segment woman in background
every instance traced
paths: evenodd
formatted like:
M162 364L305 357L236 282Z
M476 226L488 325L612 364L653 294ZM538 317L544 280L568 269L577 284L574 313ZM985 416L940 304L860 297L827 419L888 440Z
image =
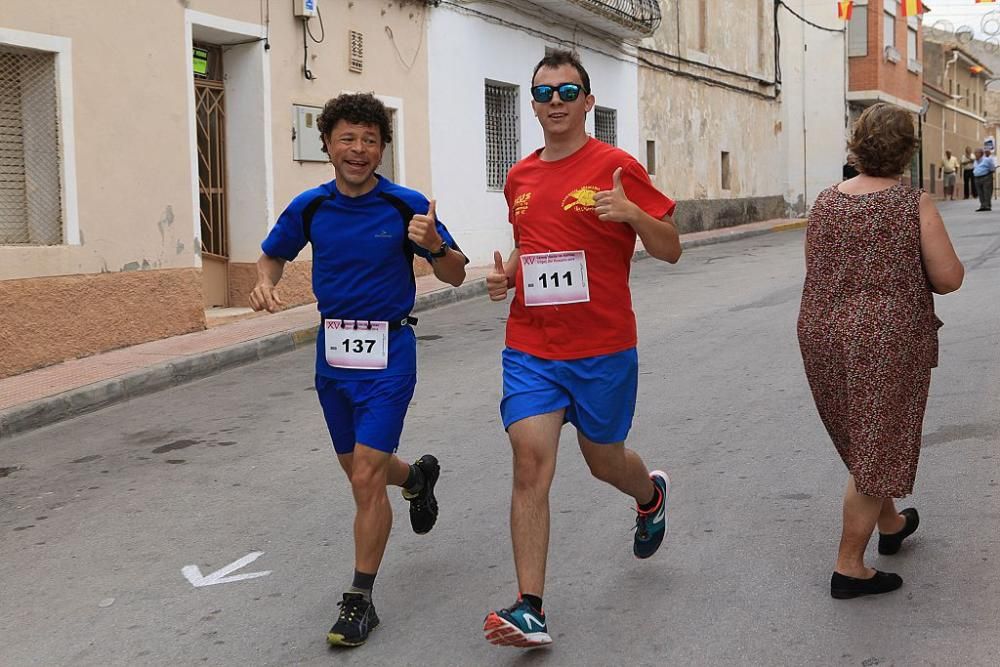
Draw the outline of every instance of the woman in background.
M938 326L932 293L944 294L959 289L965 273L934 203L926 193L899 182L918 144L909 112L881 102L866 109L855 124L848 150L859 175L821 192L810 213L806 237L806 276L797 331L806 374L822 421L850 474L843 502L843 528L837 560L831 580L831 596L841 599L889 592L903 585L900 576L868 568L863 555L876 524L879 530L879 554L896 554L905 538L916 530L920 517L913 507L898 514L893 500L912 493L921 442L922 423L932 368L937 365Z

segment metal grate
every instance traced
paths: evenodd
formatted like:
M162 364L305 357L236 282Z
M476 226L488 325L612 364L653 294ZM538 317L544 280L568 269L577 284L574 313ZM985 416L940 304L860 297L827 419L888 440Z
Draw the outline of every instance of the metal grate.
M492 190L503 189L508 171L518 161L519 152L519 133L518 86L486 82L485 87L485 110L487 187Z
M353 30L349 30L349 71L357 73L362 73L363 69L364 52L363 45L363 33Z
M652 35L660 24L662 17L659 0L569 0L574 4L580 5L590 10L605 16L624 26L638 28L647 36Z
M199 186L202 252L222 258L228 258L228 213L226 189L225 106L223 83L215 81L195 80L197 139L199 170Z
M63 242L62 199L60 173L60 155L55 60L55 54L0 45L0 244L57 245Z
M594 107L595 134L595 138L603 142L613 146L617 146L617 113L615 109L600 107Z

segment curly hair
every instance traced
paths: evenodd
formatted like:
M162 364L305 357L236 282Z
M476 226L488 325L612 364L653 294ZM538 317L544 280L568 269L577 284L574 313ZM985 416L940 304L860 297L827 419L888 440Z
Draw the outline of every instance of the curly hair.
M374 125L379 128L383 147L392 141L392 132L389 114L384 104L370 93L345 94L327 101L317 120L317 124L320 134L323 152L328 152L323 138L329 135L332 130L340 120L345 120L351 124Z
M879 177L895 177L900 175L909 163L918 146L911 114L900 107L886 103L877 103L865 109L854 125L851 139L847 145L850 152L848 162L865 175Z
M532 76L532 85L534 85L534 79L540 69L545 68L557 68L563 65L569 65L575 68L580 76L583 89L585 94L589 95L591 92L591 84L590 77L576 53L564 50L556 50L546 55L535 67Z

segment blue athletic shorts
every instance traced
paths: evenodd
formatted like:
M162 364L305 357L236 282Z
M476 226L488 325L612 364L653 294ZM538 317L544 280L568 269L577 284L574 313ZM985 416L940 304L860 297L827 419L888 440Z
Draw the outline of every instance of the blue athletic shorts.
M503 396L499 409L505 429L519 420L565 408L565 421L572 423L587 439L600 444L611 444L625 441L631 427L635 409L638 377L638 356L635 348L612 354L573 360L546 360L507 347L502 354L503 378Z
M386 453L394 453L398 447L406 413L415 388L416 374L390 376L365 380L340 380L317 375L315 381L317 391L335 451L339 455L352 453L357 442Z

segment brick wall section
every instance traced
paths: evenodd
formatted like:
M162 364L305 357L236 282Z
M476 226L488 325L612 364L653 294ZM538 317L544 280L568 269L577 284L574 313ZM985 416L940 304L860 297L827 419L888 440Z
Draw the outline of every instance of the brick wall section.
M907 52L907 18L900 15L898 8L895 23L895 47L901 54L900 62L895 63L885 60L884 55L883 23L885 18L883 7L885 2L895 2L895 0L868 0L868 54L863 57L849 57L849 91L879 90L916 105L921 105L922 85L922 76L907 70L907 60L912 59L922 61L923 26L918 21L917 48L918 52L916 58ZM856 7L855 12L864 8Z

